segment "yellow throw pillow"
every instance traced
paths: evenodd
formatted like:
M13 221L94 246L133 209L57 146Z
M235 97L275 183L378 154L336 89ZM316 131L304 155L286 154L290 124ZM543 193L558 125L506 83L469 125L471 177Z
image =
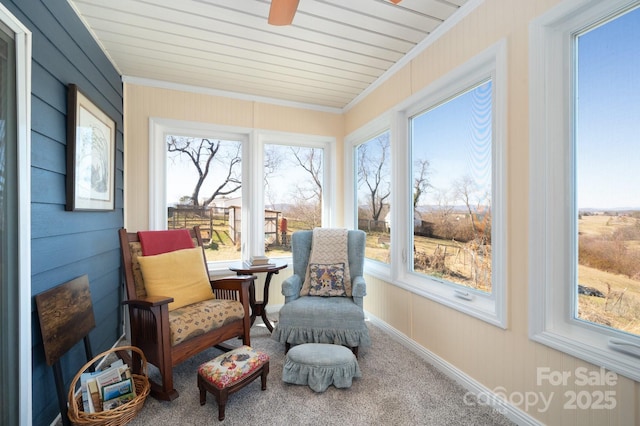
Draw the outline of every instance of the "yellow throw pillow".
M201 247L179 250L152 256L138 256L147 294L151 296L166 296L174 298L174 302L170 303L168 307L170 311L187 305L214 298L208 275L205 269Z

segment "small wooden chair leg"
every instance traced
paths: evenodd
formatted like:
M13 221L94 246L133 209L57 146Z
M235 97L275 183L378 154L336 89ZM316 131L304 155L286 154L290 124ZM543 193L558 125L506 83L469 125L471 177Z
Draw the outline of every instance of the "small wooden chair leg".
M206 395L207 391L203 383L202 384L202 380L199 375L198 378L198 384L200 400L200 406L205 405L206 401Z
M269 365L268 363L263 366L261 376L261 389L262 391L266 390L267 386L267 378L269 371Z
M226 389L221 391L217 401L218 403L219 413L218 420L220 421L224 420L225 416L225 411L226 405L228 398L228 392Z

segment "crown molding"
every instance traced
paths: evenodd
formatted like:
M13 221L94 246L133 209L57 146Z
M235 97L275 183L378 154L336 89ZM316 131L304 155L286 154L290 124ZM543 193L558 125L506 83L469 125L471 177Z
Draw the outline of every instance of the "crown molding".
M122 83L133 84L143 86L194 93L215 96L225 97L235 99L269 104L299 109L303 109L336 114L343 114L342 108L336 108L290 101L274 98L258 96L197 86L176 83L152 79L122 75Z

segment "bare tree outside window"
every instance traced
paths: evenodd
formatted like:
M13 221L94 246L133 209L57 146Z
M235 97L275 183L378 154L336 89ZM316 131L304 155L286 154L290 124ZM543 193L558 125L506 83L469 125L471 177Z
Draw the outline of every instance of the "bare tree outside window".
M389 138L389 133L387 132L358 147L358 178L359 194L362 193L371 216L371 220L379 221L382 213L388 205L388 200L391 193L390 184L389 161L388 159L390 147ZM376 146L372 148L372 144Z
M491 292L492 267L491 246L492 135L491 112L491 81L481 84L435 107L415 116L410 120L413 162L413 176L412 200L414 213L413 234L413 265L415 271L486 292Z
M279 200L278 199L278 193L277 188L272 187L274 186L272 177L277 176L285 159L282 150L279 150L277 145L266 145L264 148L264 174L263 179L265 191L265 206L274 209Z
M413 180L414 184L413 189L413 210L415 211L420 201L432 185L429 182L429 174L430 172L429 167L430 165L428 160L424 159L419 159L415 161L414 176Z
M323 164L322 160L323 154L322 150L316 148L288 147L292 156L291 161L294 168L302 171L302 180L294 182L295 192L294 196L296 213L302 225L306 228L311 229L315 227L321 226L321 219L323 195L323 179L322 172Z
M189 137L169 134L166 138L167 170L166 193L169 229L186 228L199 225L208 248L206 252L208 261L239 260L241 256L242 168L242 141L208 137ZM264 186L264 243L268 256L288 255L290 251L290 235L297 230L306 229L322 226L324 148L273 144L264 144L264 173L262 177Z
M324 150L319 148L274 144L264 144L264 169L265 239L265 246L268 256L273 257L290 255L291 248L290 241L291 234L298 230L309 230L322 225L323 181L323 166Z
M169 161L185 160L192 164L197 179L190 196L192 205L206 207L215 200L235 193L241 189L240 165L241 161L241 144L237 142L224 142L220 140L201 138L167 136L167 143L168 157ZM205 182L210 184L209 189L205 191L201 200L201 192ZM217 166L220 173L214 177L213 168Z
M390 263L390 198L391 194L390 151L390 133L387 131L358 146L356 150L357 160L357 170L358 228L367 232L367 241L365 252L367 258L386 263Z
M196 225L200 226L202 236L208 247L206 251L208 260L236 260L240 258L241 235L241 205L242 195L241 154L242 144L238 141L210 138L201 138L170 135L166 137L167 161L167 189L168 229L190 228Z

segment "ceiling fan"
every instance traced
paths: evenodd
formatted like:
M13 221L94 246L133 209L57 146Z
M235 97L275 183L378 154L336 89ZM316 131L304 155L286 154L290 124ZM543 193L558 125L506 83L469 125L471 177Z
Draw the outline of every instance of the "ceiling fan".
M279 26L290 25L296 12L300 0L272 0L268 19L268 23L272 25ZM390 0L393 4L397 4L402 0Z

